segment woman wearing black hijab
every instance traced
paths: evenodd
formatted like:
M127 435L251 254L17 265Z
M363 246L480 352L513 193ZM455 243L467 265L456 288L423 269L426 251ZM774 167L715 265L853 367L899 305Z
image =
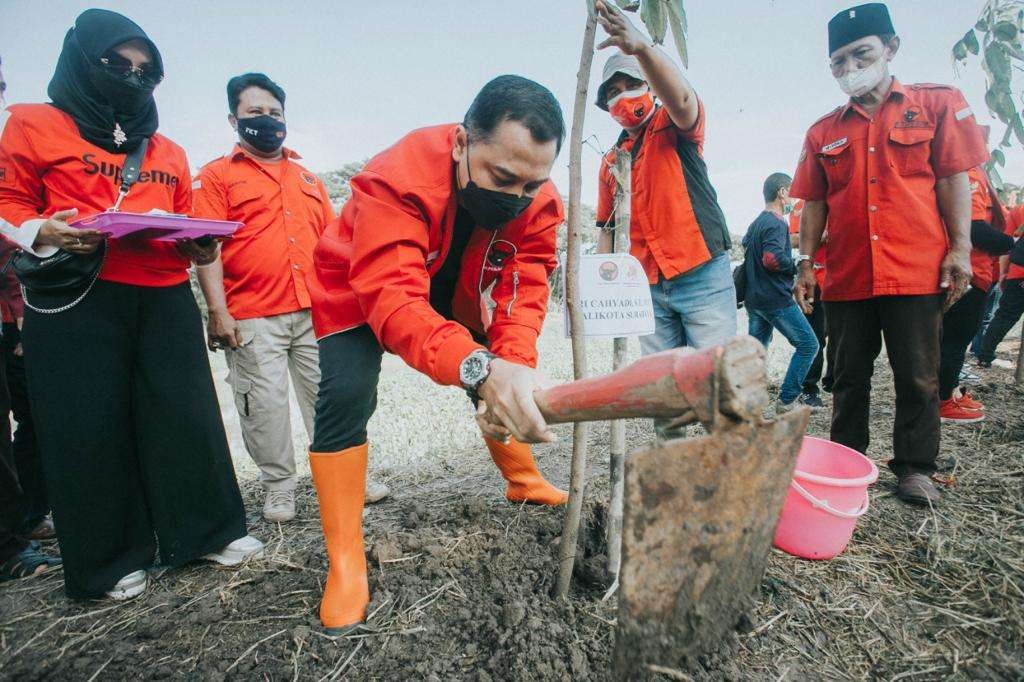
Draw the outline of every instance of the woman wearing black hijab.
M4 231L27 251L44 258L60 249L87 258L105 244L102 268L93 288L68 293L61 312L44 312L62 301L42 301L29 291L23 336L29 390L64 564L66 592L70 597L127 599L141 593L147 586L146 571L158 556L160 564L172 566L203 557L230 566L262 552L262 543L246 534L244 513L206 355L201 320L187 280L190 261L209 262L218 250L191 242L177 245L133 238L107 239L97 231L69 227L72 217L99 214L116 204L125 158L148 139L139 176L119 205L124 212L191 212L191 178L184 150L160 134L153 91L164 75L158 48L134 22L114 12L92 9L81 14L67 34L49 92L51 104L12 105L0 117L0 218L11 226Z

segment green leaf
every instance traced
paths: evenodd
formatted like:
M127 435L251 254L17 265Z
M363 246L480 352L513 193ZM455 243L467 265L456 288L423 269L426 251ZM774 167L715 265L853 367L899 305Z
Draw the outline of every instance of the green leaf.
M993 34L997 39L1009 42L1015 41L1019 36L1019 29L1016 23L1011 21L1001 21L996 24L992 31Z
M1014 112L1011 123L1015 135L1020 143L1024 146L1024 122L1018 114Z
M997 191L1003 189L1004 183L997 169L990 163L985 165L986 167L990 182Z
M659 44L663 44L667 30L667 16L664 4L664 0L643 0L641 7L641 18L648 32L654 43Z
M687 28L688 30L685 11L683 7L683 0L667 0L669 13L668 22L672 32L674 41L682 64L684 68L688 68L688 55L686 38Z
M961 42L966 48L970 52L975 55L979 55L980 47L977 37L973 29L968 31L961 40Z
M985 53L985 63L994 81L1001 84L1009 84L1012 76L1010 59L1006 52L1000 43L994 42L987 46Z
M595 0L586 0L587 7L588 17L592 17L596 14L596 9Z
M1006 159L1004 153L999 149L995 149L991 151L991 155L994 161L1000 166L1005 166Z
M968 51L965 43L961 40L954 45L952 52L953 57L955 60L962 61L967 58Z
M617 5L623 10L631 12L635 12L639 9L641 4L640 0L615 0Z

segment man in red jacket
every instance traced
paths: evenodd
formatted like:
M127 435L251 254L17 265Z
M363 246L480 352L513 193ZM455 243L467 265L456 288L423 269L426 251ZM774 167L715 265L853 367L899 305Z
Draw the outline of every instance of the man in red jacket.
M326 628L336 631L363 620L369 599L361 524L368 445L366 427L375 407L382 352L392 352L438 383L463 388L478 405L477 418L492 458L508 482L507 496L510 501L556 505L564 503L567 495L543 480L525 443L554 440L531 395L547 382L536 370L536 343L546 311L549 276L555 265L556 228L563 222L562 203L548 176L565 134L560 105L546 87L511 74L491 80L475 98L463 122L415 130L372 159L351 181L352 195L338 219L328 225L314 252L315 277L311 284L313 320L320 347L321 378L310 459L331 566L319 615Z

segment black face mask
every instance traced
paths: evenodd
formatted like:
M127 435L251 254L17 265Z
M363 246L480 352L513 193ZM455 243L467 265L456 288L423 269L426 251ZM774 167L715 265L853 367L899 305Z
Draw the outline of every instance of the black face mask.
M269 115L260 115L253 117L237 119L239 137L258 150L266 153L276 152L282 145L286 136L286 126L284 122L280 121Z
M93 84L115 111L126 114L132 114L149 105L156 84L143 79L136 73L132 72L122 78L97 69L90 71L89 77Z
M526 210L533 201L532 197L511 194L479 187L471 178L468 145L467 148L467 171L470 179L465 188L459 188L457 193L460 204L466 209L477 224L487 230L494 231L513 220Z

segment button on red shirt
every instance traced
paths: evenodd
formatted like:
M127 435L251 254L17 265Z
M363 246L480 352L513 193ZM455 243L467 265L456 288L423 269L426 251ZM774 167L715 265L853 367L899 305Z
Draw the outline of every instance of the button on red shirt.
M808 131L790 195L807 200L826 201L829 209L824 300L857 300L886 295L922 295L939 293L940 265L948 250L948 241L936 198L935 182L984 163L988 156L979 127L961 92L950 86L923 84L904 86L893 78L892 89L881 106L872 116L851 101L816 122Z
M313 277L313 251L325 227L335 216L325 187L318 177L297 163L298 154L285 148L283 158L276 162L262 162L247 154L237 144L231 153L208 164L199 173L193 189L194 216L243 222L244 226L222 245L225 292L230 313L236 320L283 314L309 308L311 303L307 279Z

